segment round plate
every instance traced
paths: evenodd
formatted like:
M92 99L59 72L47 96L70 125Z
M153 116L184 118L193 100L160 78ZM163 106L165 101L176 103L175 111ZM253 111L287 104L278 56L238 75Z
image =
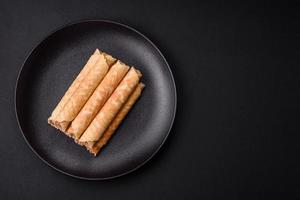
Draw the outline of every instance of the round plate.
M156 46L142 34L130 27L119 23L102 20L90 20L71 24L56 30L34 48L24 63L18 77L15 96L16 113L19 125L26 141L31 148L45 163L63 173L79 178L96 180L107 179L123 175L136 169L149 160L163 144L168 135L175 117L176 107L176 89L172 74L167 62ZM140 98L117 130L114 136L97 157L92 156L87 150L77 144L54 128L47 124L47 119L89 57L97 47L130 65L135 66L142 71L143 75L142 81L146 86Z

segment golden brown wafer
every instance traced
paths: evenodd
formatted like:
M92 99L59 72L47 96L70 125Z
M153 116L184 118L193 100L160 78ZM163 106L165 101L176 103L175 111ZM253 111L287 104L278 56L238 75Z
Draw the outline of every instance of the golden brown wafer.
M108 127L119 111L134 90L138 83L142 75L139 71L132 67L110 97L102 108L85 131L79 139L78 143L87 146L92 146L100 139L104 132Z
M115 59L110 56L99 51L99 55L97 60L95 63L81 81L78 86L57 114L49 118L48 122L55 127L59 129L67 134L65 131L70 123L77 115L88 99L104 77L108 71L110 66L109 66Z
M129 66L126 65L119 61L117 61L111 68L102 81L93 93L92 95L84 106L76 117L71 123L70 127L67 129L67 133L71 135L76 141L83 133L107 100L111 95L125 75L129 69Z
M96 49L92 56L89 59L83 68L77 76L75 80L73 81L71 85L66 92L56 107L53 111L49 120L54 119L56 118L58 114L64 106L65 104L73 94L76 90L82 81L88 73L93 66L94 66L98 59L100 55L100 51L97 49Z
M96 142L94 146L91 148L90 146L88 149L95 157L103 146L104 147L112 136L121 123L133 106L140 96L142 91L145 86L143 83L139 83L135 90L134 91L130 96L117 115L103 135L98 142Z

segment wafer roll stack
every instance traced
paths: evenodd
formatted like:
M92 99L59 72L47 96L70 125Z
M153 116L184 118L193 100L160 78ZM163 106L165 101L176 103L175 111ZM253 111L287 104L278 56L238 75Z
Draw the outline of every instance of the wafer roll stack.
M72 137L76 143L86 147L95 157L98 153L107 143L140 96L145 85L139 81L143 74L134 67L129 66L107 54L96 49L83 68L66 92L48 119L48 123L63 132L70 137Z

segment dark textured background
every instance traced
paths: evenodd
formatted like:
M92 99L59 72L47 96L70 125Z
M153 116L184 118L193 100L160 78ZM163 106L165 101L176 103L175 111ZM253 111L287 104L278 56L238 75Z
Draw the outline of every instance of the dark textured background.
M270 4L251 1L247 3L204 2L174 1L157 2L149 1L63 1L52 1L4 1L0 2L0 126L0 196L4 199L73 199L179 199L214 199L219 198L240 199L264 199L271 196L285 198L287 194L300 199L299 185L300 171L299 156L300 148L299 121L300 99L299 92L300 86L299 7L289 4ZM37 158L27 146L18 128L14 112L14 87L18 72L29 51L52 30L66 23L78 20L95 18L115 20L132 26L146 35L159 47L167 59L173 71L178 91L178 111L174 126L166 143L157 155L148 163L137 171L123 177L112 180L95 182L79 180L64 175L50 168Z

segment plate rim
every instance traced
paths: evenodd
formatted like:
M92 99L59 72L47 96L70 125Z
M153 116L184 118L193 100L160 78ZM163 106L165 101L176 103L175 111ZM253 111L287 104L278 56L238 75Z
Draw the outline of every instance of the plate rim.
M35 46L30 50L22 64L19 70L16 81L14 91L14 108L18 126L25 141L27 145L35 155L47 165L51 168L63 174L74 178L93 181L106 180L112 179L126 175L138 169L144 165L149 161L156 155L163 145L167 139L170 133L173 126L177 110L177 90L175 80L172 71L168 62L159 49L150 39L140 32L131 26L127 25L123 23L111 20L105 19L82 19L84 20L79 20L67 23L58 27L51 31L39 40ZM18 116L17 101L17 96L18 86L19 80L25 65L32 54L34 50L38 48L42 42L56 33L68 27L79 24L86 23L90 22L102 22L117 25L130 30L134 32L139 35L152 45L162 58L166 65L171 76L172 82L174 89L174 111L172 115L172 119L168 130L163 140L156 150L146 159L135 167L129 170L117 175L105 177L86 177L73 174L63 170L50 163L46 160L32 147L30 143L27 139L20 124L20 121Z

